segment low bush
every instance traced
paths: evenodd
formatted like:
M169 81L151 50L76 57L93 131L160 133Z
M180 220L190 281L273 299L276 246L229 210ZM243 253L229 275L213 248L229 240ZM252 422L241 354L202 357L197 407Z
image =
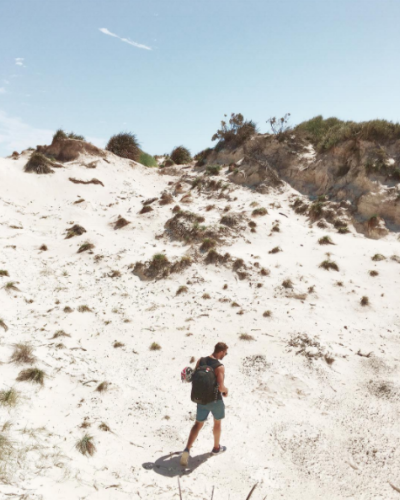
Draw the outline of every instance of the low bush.
M255 134L257 133L257 125L252 120L245 120L242 114L238 113L239 114L232 113L227 123L225 120L221 121L221 128L212 136L212 141L218 140L217 144L215 148L217 151L223 149L223 148L234 149L238 147Z
M81 135L76 134L73 132L66 133L63 129L58 129L53 136L53 142L55 142L61 140L71 139L85 141L85 137Z
M111 152L120 157L129 159L136 162L140 160L141 151L140 146L136 137L133 133L128 132L124 132L115 135L111 137L107 144L106 149Z
M192 160L191 155L189 150L183 146L179 146L175 148L172 150L170 157L173 162L178 165L189 164Z
M28 173L45 174L49 174L54 173L53 166L54 166L53 162L44 155L42 153L34 152L24 167L24 171Z
M155 158L149 154L142 151L140 154L140 156L138 162L147 167L158 167L158 164Z
M326 270L331 270L339 271L339 267L338 266L335 262L328 259L326 260L325 260L318 266Z

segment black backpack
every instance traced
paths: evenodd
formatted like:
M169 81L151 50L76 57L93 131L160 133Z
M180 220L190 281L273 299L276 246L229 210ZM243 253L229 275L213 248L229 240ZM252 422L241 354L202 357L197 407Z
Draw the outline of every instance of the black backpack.
M199 366L192 376L192 383L191 400L195 403L205 405L217 400L218 394L218 388L217 379L213 368L203 363L203 357ZM217 365L221 367L221 364Z

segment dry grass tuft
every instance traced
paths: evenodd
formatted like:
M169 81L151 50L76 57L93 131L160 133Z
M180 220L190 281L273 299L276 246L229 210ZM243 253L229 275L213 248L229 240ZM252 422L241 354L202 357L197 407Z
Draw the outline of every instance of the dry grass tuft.
M69 181L75 184L82 184L87 185L89 184L100 185L104 187L104 184L99 180L95 178L93 178L89 181L85 181L74 178L69 178Z
M243 333L239 335L239 339L241 340L248 341L253 341L256 339L253 336L246 333Z
M47 245L43 244L39 247L40 252L41 251L47 251L48 249Z
M55 339L61 337L72 337L70 336L72 335L68 334L62 330L57 330L51 339Z
M96 452L96 448L92 441L93 437L87 434L86 434L79 440L78 440L75 446L78 451L84 455L88 455L92 456Z
M37 358L33 354L33 347L27 344L15 344L13 353L11 357L10 362L18 364L31 364L35 362Z
M293 282L289 279L287 279L282 282L282 286L286 289L292 289L293 287Z
M105 432L111 432L111 429L110 428L106 423L102 422L99 425L99 429Z
M386 260L386 257L381 254L375 254L372 258L373 261L381 261Z
M41 153L34 152L24 168L24 171L28 173L45 174L50 174L55 172L52 168L54 166L52 161Z
M0 277L9 277L9 274L7 270L0 270Z
M270 310L268 310L263 313L263 317L271 317L272 313Z
M115 348L120 348L125 346L125 344L121 342L117 341L114 341L113 346Z
M0 391L0 405L8 407L13 407L17 404L19 396L18 392L13 388L9 388L11 389Z
M280 247L278 246L276 247L275 247L268 252L270 254L275 254L282 251Z
M263 276L269 276L270 274L270 270L263 268L261 268L260 273Z
M109 383L106 381L104 381L97 386L96 391L102 393L102 392L106 392L108 389Z
M2 327L6 332L8 331L8 327L4 321L4 320L0 318L0 327Z
M172 204L174 200L172 195L168 192L167 191L163 191L160 198L159 204L162 205Z
M369 271L369 275L372 277L375 277L379 275L378 271L374 270L370 270L372 271Z
M318 242L321 245L335 245L329 236L324 236L319 239Z
M188 291L188 287L184 285L183 285L179 287L176 293L176 295L179 295L183 293L187 293Z
M147 205L145 205L139 212L139 214L143 214L153 211L153 208L151 206Z
M211 249L216 247L217 243L214 239L210 238L204 238L200 247L200 251L204 252L208 252Z
M70 307L69 306L65 306L63 310L65 313L72 313L73 311L74 310Z
M177 213L181 211L181 209L179 205L175 205L172 210L173 213Z
M86 242L80 246L77 252L78 253L80 253L91 250L96 246L88 241Z
M35 367L36 368L31 368L23 370L18 374L17 381L27 381L38 384L43 385L46 374L44 371L39 369Z
M280 228L279 224L275 224L272 228L272 231L275 232L280 232Z
M65 238L65 239L69 239L75 236L78 236L84 234L86 231L87 230L83 227L77 224L76 224L72 226L73 227L67 229L67 234Z
M120 271L118 270L114 270L109 273L108 272L108 277L113 278L118 278L122 276Z
M207 205L205 208L205 209L207 212L210 211L215 208L215 205L213 204L209 204L211 205Z
M16 286L16 282L12 281L11 282L7 282L3 287L7 292L14 291L20 291L20 289Z
M79 310L77 311L81 313L88 312L92 312L91 308L89 306L85 305L80 305L82 306L79 306L77 310Z
M226 284L223 285L223 290L224 290L228 289L228 285Z
M266 208L262 207L258 208L257 208L252 211L252 216L263 216L267 214L268 214L268 212Z
M158 343L154 342L150 345L149 349L152 351L162 350L161 349L161 347Z
M211 297L208 293L204 293L202 296L203 299L211 299Z
M346 234L350 232L350 231L347 226L343 226L338 228L338 233L341 234Z
M369 304L369 298L367 296L363 296L360 301L360 304L363 306L368 306Z
M338 266L335 262L328 259L326 259L318 266L326 270L331 270L339 271L339 267Z
M117 220L114 225L114 230L117 230L122 228L130 224L130 222L124 218L120 216L119 216Z

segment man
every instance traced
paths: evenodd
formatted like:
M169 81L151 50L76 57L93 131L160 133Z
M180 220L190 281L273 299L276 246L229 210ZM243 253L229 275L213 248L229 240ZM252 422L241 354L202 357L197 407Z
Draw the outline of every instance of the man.
M187 467L190 454L190 450L194 443L210 412L212 413L214 420L213 435L214 433L214 447L211 454L217 455L226 451L226 447L220 445L221 427L221 422L225 415L225 407L222 396L228 397L228 388L224 385L225 369L221 362L228 353L228 347L224 342L220 342L215 345L213 354L207 357L198 359L195 370L200 366L206 365L213 368L217 381L217 395L216 400L205 405L197 404L197 408L196 421L191 430L186 448L182 454L180 464Z

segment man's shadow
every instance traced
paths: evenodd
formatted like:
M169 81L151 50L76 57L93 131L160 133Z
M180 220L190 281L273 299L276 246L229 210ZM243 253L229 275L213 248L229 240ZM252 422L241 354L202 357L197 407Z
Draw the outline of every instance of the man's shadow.
M189 458L189 463L186 468L180 465L180 457L182 452L174 452L159 458L154 462L143 463L142 466L147 470L152 470L156 473L168 477L175 477L190 474L197 468L208 460L213 455L210 453L206 453Z

